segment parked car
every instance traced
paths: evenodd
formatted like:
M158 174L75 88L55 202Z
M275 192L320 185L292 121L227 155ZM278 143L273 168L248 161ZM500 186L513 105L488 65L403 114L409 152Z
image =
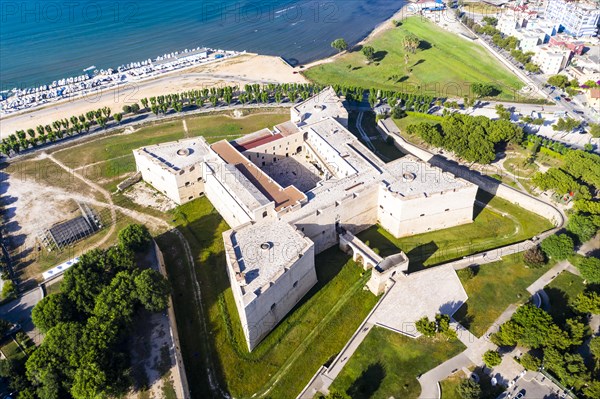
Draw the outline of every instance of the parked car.
M525 390L523 390L519 392L514 398L515 399L524 399L525 397Z
M559 96L557 96L553 98L557 101L560 101L561 99L561 97Z
M582 115L584 114L584 112L580 110L574 110L575 113Z
M565 101L570 102L572 101L571 98L566 97L565 100Z

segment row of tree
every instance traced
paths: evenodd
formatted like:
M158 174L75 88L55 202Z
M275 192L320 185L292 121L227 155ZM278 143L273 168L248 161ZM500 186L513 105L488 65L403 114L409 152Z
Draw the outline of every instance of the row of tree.
M131 383L128 376L129 362L127 343L128 335L135 316L143 309L150 312L163 311L168 305L169 285L161 274L151 269L140 269L135 260L135 253L148 247L151 238L145 226L131 225L119 232L119 244L106 250L93 250L81 256L78 263L66 271L60 292L46 297L33 308L32 317L35 324L45 335L44 341L24 363L11 362L1 368L10 378L11 387L19 392L19 398L40 398L44 399L117 397L126 393Z

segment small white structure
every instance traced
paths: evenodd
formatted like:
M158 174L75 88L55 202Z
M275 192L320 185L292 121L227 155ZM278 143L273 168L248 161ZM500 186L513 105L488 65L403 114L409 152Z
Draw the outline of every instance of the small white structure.
M394 276L408 269L408 259L402 252L383 259L353 235L377 223L397 238L472 222L477 186L410 156L385 164L347 130L348 112L331 87L317 95L291 108L291 121L243 137L232 142L222 141L209 145L202 137L146 147L134 151L137 167L144 180L179 204L205 194L232 229L223 234L229 276L249 350L253 349L285 316L317 281L314 263L315 255L337 244L346 250L352 249L354 259L373 272L367 287L376 295L385 292Z

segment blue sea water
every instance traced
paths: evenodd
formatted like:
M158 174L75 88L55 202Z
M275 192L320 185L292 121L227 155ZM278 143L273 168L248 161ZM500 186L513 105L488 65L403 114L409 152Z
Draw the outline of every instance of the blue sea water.
M341 36L351 43L359 41L377 25L388 18L406 2L399 0L272 0L262 1L240 0L143 0L1 0L0 5L0 90L41 85L63 77L80 75L86 67L107 68L155 57L170 52L201 46L282 56L293 63L303 63L332 54L331 41Z

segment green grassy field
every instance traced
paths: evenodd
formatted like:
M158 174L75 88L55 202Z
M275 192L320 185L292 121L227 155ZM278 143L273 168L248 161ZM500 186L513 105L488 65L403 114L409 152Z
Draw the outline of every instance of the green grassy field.
M490 200L485 194L481 194L477 197L484 202L490 202L486 208L476 207L476 217L472 223L445 229L397 239L380 226L376 225L360 233L358 237L377 251L380 255L385 256L398 252L398 248L402 249L410 258L409 271L415 271L427 266L431 266L471 254L495 248L524 240L551 228L550 222L532 213L499 198L495 197ZM503 213L512 216L506 218Z
M268 388L270 397L292 397L297 395L319 367L341 349L377 301L377 297L362 289L370 273L361 275L361 269L335 247L316 257L317 284L294 310L250 354L247 350L226 271L221 234L228 227L208 201L203 198L182 206L177 216L180 230L189 241L195 260L194 271L199 282L204 314L199 313L198 305L193 299L194 286L192 273L184 258L182 249L171 233L158 238L166 259L170 280L177 294L174 300L184 360L193 395L198 398L211 396L207 386L206 363L211 363L222 387L236 397L264 396ZM203 333L202 320L205 320L209 332L208 336Z
M361 51L353 51L336 58L333 62L319 65L304 71L305 76L316 83L325 84L338 84L406 91L415 90L415 85L423 92L441 97L462 97L468 94L470 85L474 83L491 83L502 90L498 98L507 100L514 99L515 93L525 85L480 45L453 34L420 17L411 17L402 21L402 26L385 31L371 39L367 44L375 48L376 60L368 65ZM403 40L408 33L414 33L421 41L421 45L415 54L409 54L409 64L405 64Z
M526 291L527 287L547 271L552 265L547 265L541 268L534 269L526 267L522 260L522 253L505 256L500 261L479 266L476 276L467 280L459 270L459 276L468 295L468 300L457 312L453 317L477 336L482 336L494 322L510 304L518 304L526 302L530 298L530 294Z
M420 393L420 386L417 380L417 376L431 369L456 355L465 349L464 345L457 340L449 342L441 338L434 339L423 337L413 339L379 327L375 327L369 333L333 383L330 389L339 392L344 392L354 399L378 398L385 399L392 397L407 399L416 399Z
M570 306L571 301L575 299L579 294L583 293L585 288L584 281L580 276L577 276L567 271L563 271L559 276L554 279L551 283L546 286L544 290L548 296L550 301L550 307L549 312L557 323L562 325L567 319L576 316Z
M258 131L267 127L271 128L275 125L289 120L289 111L286 107L285 109L274 109L267 112L269 113L254 113L239 119L235 119L223 116L208 116L185 118L190 136L204 136L210 144L223 139L232 140L237 137Z

